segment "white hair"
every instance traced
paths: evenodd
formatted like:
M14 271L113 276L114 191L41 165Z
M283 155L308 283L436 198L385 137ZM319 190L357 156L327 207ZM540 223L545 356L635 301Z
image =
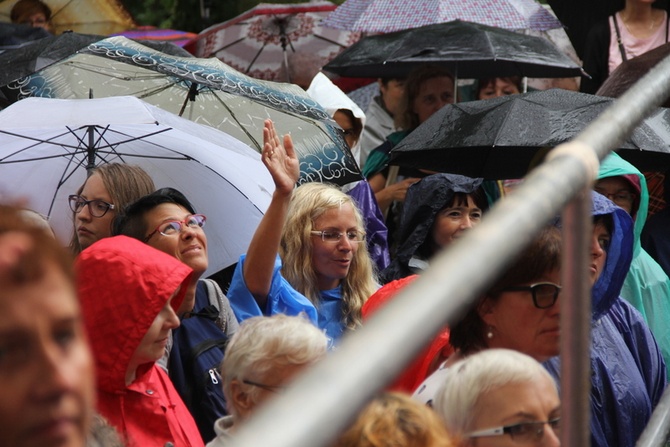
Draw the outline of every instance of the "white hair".
M546 378L555 386L554 380L541 364L531 357L518 351L506 349L487 349L471 355L449 367L443 383L437 392L434 407L443 420L449 432L456 437L461 437L470 430L475 416L475 410L480 395L510 384L534 382Z
M240 415L235 406L231 386L233 380L238 380L253 402L257 402L258 388L242 383L243 379L263 383L267 378L288 366L299 366L312 364L324 357L327 351L328 341L326 335L305 317L277 314L270 317L253 317L242 322L238 330L229 341L222 364L223 390L228 406L228 410L235 418Z

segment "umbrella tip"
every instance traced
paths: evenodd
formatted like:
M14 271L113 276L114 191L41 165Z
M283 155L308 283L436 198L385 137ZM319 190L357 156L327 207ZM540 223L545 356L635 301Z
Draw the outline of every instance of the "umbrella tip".
M89 90L89 99L93 99L93 90L91 87Z

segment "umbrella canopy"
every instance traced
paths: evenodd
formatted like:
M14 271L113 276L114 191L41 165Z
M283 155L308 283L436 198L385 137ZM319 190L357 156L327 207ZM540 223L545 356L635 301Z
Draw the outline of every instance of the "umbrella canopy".
M30 98L14 104L0 112L0 191L28 200L27 206L47 216L59 239L64 242L69 240L73 227L68 199L86 179L87 166L115 162L138 165L148 172L158 187L174 187L186 195L198 211L209 217L205 231L208 237L209 274L235 263L246 250L257 225L270 201L274 185L257 152L241 142L220 131L182 119L133 97L117 97L91 100L64 100L40 98Z
M195 38L198 34L190 32L170 29L161 29L151 26L141 26L136 28L127 30L119 33L115 33L114 35L120 35L131 39L143 41L153 41L170 42L180 47L184 47L188 42Z
M613 99L558 89L553 89L491 99L454 104L445 106L399 143L391 152L391 164L491 179L521 178L533 167L541 161L550 149L573 138L613 103ZM619 154L641 170L646 170L650 166L661 170L670 166L670 109L658 109L651 117L647 118L619 148Z
M473 22L491 26L509 29L530 29L544 31L561 27L561 22L534 0L461 0L457 2L450 0L347 0L324 19L323 25L333 28L371 33L388 33L426 25L458 20Z
M670 54L670 42L631 59L625 61L614 70L600 87L596 93L598 95L610 97L619 97L658 63ZM664 102L663 107L670 107L670 97Z
M315 180L344 184L361 179L359 169L338 127L321 106L297 86L257 80L241 74L214 58L207 59L187 58L167 55L118 35L93 43L75 54L50 65L35 73L7 84L0 82L0 89L10 101L32 96L59 98L88 98L91 92L95 98L129 95L138 97L161 108L197 122L217 128L248 144L259 151L262 147L262 127L265 119L272 118L281 133L292 133L301 166L301 182Z
M360 33L323 27L320 22L328 13L336 8L335 4L325 1L307 3L289 4L268 4L262 3L237 17L204 30L186 47L195 55L201 57L216 57L236 69L255 78L270 80L285 80L289 79L285 73L289 53L303 53L320 59L324 63L358 40Z
M428 63L435 63L443 66L460 78L479 78L513 76L542 77L568 77L581 75L581 68L546 39L539 37L523 35L511 31L479 24L456 20L450 22L431 25L388 34L365 37L329 62L323 69L343 76L364 77L404 77L415 67Z
M115 0L42 0L48 5L52 12L51 23L52 30L56 35L68 30L72 30L80 33L106 35L132 28L134 23L130 15L119 1ZM17 0L5 0L0 3L0 21L10 22L10 12Z

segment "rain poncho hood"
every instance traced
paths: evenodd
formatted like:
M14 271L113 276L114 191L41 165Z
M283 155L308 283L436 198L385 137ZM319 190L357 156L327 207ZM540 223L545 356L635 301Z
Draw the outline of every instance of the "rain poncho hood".
M647 218L649 198L645 177L639 170L613 152L603 160L599 172L598 179L616 176L636 176L639 180L640 189L638 210L633 210L635 217L633 238L633 258L621 290L620 295L634 306L642 315L652 331L660 347L666 362L670 360L670 307L670 279L661 267L641 246L640 237ZM629 178L625 179L630 182Z
M126 373L132 357L157 315L173 295L171 306L176 310L182 303L193 271L180 261L137 240L122 236L101 239L83 251L76 262L78 290L85 325L95 359L98 400L97 410L124 436L128 447L148 447L170 445L177 447L201 447L203 443L194 421L165 372L153 362L141 365L137 368L133 382L126 386Z
M410 275L412 271L409 265L410 260L417 255L417 251L431 234L431 230L437 213L445 207L453 198L456 193L472 194L482 185L482 179L472 178L454 174L434 174L426 177L411 186L408 190L403 209L399 230L399 238L400 244L395 258L387 269L381 272L380 277L381 282L384 283Z
M98 388L108 392L115 392L126 388L125 379L130 359L157 315L168 300L180 286L184 285L171 302L172 307L176 310L182 302L187 288L184 284L190 279L191 269L176 259L134 239L120 236L100 240L82 252L77 261L78 288L87 330L95 357Z
M632 258L633 240L632 230L633 222L627 213L600 194L593 192L593 215L611 215L614 223L604 269L592 290L593 308L590 361L591 373L591 446L596 447L633 447L649 420L653 409L658 402L666 386L666 376L665 363L654 337L639 312L618 295ZM560 361L557 356L543 364L558 381L560 370Z

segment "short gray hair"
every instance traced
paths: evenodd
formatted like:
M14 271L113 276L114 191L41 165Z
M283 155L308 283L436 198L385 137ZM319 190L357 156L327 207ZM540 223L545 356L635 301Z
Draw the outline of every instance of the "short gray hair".
M517 351L506 349L486 349L470 356L448 368L444 381L436 395L434 408L442 418L449 432L458 438L470 431L474 418L476 404L483 393L511 384L534 382L545 376L555 387L555 381L539 362L527 355Z
M239 416L231 394L231 382L247 380L262 382L273 373L287 366L296 366L312 364L324 357L328 348L328 337L305 317L277 314L270 317L252 317L242 322L238 330L228 344L222 364L223 390L228 406L228 410L235 417ZM247 393L252 401L257 402L256 394L260 392L256 387L244 384L240 385L249 388Z

